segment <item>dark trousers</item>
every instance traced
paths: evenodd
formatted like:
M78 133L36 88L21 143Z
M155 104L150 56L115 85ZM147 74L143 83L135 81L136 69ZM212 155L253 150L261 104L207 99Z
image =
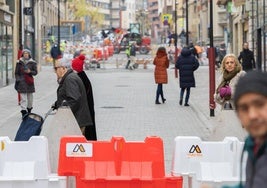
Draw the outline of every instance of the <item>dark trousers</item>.
M163 84L159 83L161 84L158 84L156 94L156 101L160 101L159 100L160 95L163 102L164 97L163 92Z
M128 69L129 66L131 61L130 60L129 58L125 68Z
M183 98L185 90L186 90L185 104L187 104L189 100L190 94L190 87L186 88L181 88L180 93L180 100L183 100Z

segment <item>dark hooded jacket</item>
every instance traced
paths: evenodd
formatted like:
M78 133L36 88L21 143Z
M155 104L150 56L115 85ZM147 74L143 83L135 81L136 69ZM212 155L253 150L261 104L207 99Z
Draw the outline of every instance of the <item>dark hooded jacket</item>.
M193 56L189 48L183 48L181 52L181 54L178 58L175 67L179 70L179 74L180 88L182 88L195 87L195 83L194 72L199 67L199 63L197 59Z
M88 126L92 126L93 125L91 116L89 110L85 88L82 81L77 74L72 71L74 70L68 70L60 81L59 86L57 90L57 100L55 105L57 107L61 106L64 100L66 101L67 105L69 105L80 127Z
M156 55L155 60L154 58L153 64L155 65L155 69L154 73L155 81L157 84L161 83L165 84L169 82L168 81L167 69L169 66L169 61L167 56L166 51L162 50L159 50Z

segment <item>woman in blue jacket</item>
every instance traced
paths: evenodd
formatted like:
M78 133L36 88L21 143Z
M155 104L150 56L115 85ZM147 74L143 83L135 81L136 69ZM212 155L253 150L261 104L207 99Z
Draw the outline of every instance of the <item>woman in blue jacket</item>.
M189 101L190 93L190 89L191 87L195 87L195 83L194 72L199 67L199 63L198 61L192 53L190 49L187 47L186 47L182 49L181 54L178 58L175 66L179 71L179 81L181 90L180 91L180 97L179 104L182 105L183 103L183 96L186 89L186 94L184 106L189 106L188 101Z

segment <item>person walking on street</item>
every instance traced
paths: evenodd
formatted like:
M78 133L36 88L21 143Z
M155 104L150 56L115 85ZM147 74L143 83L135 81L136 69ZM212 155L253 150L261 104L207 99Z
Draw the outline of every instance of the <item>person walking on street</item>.
M20 95L21 97L20 103L21 109L22 118L29 113L31 113L33 106L33 94L35 91L34 79L33 76L37 75L37 63L31 58L31 54L30 50L24 49L22 53L22 57L17 61L15 69L15 78L16 80L15 84L15 88Z
M247 130L248 134L245 140L243 151L241 159L241 166L244 154L245 153L249 154L247 156L245 175L246 178L244 187L240 179L239 187L250 188L256 188L265 187L267 184L267 73L256 71L249 72L239 80L235 88L235 92L233 98L236 109L236 113L243 127Z
M56 60L62 57L62 52L60 51L60 47L56 44L55 43L51 49L50 54L53 59L53 66L55 67Z
M72 68L78 75L82 81L85 87L87 98L88 105L90 113L92 120L93 125L91 126L86 126L85 131L85 136L87 140L97 140L96 126L95 121L95 117L94 102L92 86L90 80L84 71L84 65L85 55L83 54L78 55L80 56L75 57L72 61Z
M247 42L246 42L244 43L243 44L243 51L241 51L239 56L238 59L242 66L243 70L247 72L252 70L255 69L256 65L255 67L255 61L254 54L250 49L249 51L249 46Z
M128 69L131 62L130 57L130 46L129 44L126 48L125 52L127 57L127 63L125 69Z
M175 66L179 71L179 81L181 90L180 91L180 97L179 104L182 105L183 103L183 98L185 90L186 90L186 94L184 106L189 106L188 102L189 102L190 93L190 89L191 87L195 87L195 84L194 71L198 69L199 65L199 63L195 56L192 53L189 47L184 47L181 52L181 54L178 58L176 63Z
M158 84L157 87L155 104L161 104L159 101L159 97L161 97L163 103L165 103L166 99L164 98L163 89L163 84L167 84L168 82L168 78L167 69L169 66L169 61L167 55L166 49L163 47L159 47L157 51L156 56L154 59L153 64L155 65L154 76L156 84Z
M68 63L66 59L60 59L56 61L55 67L54 67L57 78L59 85L57 91L57 99L55 103L54 103L52 107L54 109L58 109L63 104L64 100L68 106L69 106L77 121L83 135L85 135L85 127L88 126L92 126L93 124L88 105L87 100L86 91L82 81L76 73L74 73L72 69L68 69Z
M221 105L222 109L223 110L234 109L235 107L234 108L233 98L235 90L235 86L240 78L240 77L244 76L245 72L243 71L241 66L236 57L234 54L227 54L222 61L221 68L221 72L222 74L219 79L219 83L217 85L216 92L214 96L215 102Z
M130 62L129 69L132 70L136 68L136 44L137 43L133 42L130 47Z

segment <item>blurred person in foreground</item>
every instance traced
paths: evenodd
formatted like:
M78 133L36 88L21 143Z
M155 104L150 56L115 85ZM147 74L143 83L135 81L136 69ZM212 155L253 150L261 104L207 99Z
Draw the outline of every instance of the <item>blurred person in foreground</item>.
M55 66L54 69L57 76L57 80L59 85L57 91L57 100L51 108L56 109L63 105L64 101L69 106L77 121L83 135L85 135L85 128L88 126L93 126L93 124L89 109L87 102L87 100L86 91L82 81L79 77L72 69L68 69L68 60L64 59L59 59L55 62Z
M95 117L94 102L92 86L90 80L84 71L84 66L85 56L83 53L83 51L79 51L81 52L79 53L74 54L74 59L72 60L72 64L71 66L74 71L75 72L76 72L82 81L85 87L88 105L90 113L92 120L93 125L91 126L86 126L85 131L85 136L87 140L97 140L96 128L95 121Z
M234 102L236 109L236 113L242 125L247 131L248 135L245 141L243 152L248 153L247 157L246 166L246 179L245 184L243 187L241 180L238 186L240 188L264 188L267 184L267 73L264 73L256 71L251 71L239 80L237 84L235 89L236 91L234 95Z
M168 78L167 69L169 66L169 58L168 60L166 49L163 47L159 47L157 51L156 56L154 59L153 64L155 65L154 76L156 84L158 84L157 87L155 104L161 104L159 101L159 97L161 97L163 103L165 103L166 99L164 98L163 89L163 84L167 84L168 82Z

